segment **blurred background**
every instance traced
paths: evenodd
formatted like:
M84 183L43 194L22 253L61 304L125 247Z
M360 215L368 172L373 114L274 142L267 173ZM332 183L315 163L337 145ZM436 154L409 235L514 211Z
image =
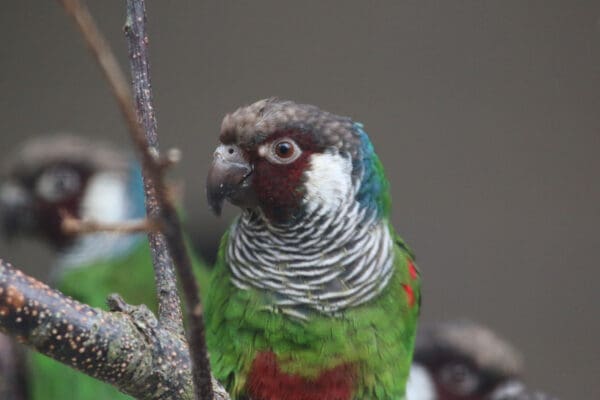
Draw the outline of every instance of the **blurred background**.
M424 280L424 321L468 317L485 323L513 342L525 354L528 383L566 399L600 399L600 298L599 281L600 213L600 1L526 1L438 3L385 1L289 2L274 1L227 2L206 1L149 2L151 61L161 145L182 148L185 156L173 175L184 181L188 228L201 252L212 259L217 241L237 211L230 207L220 220L209 213L204 194L204 179L223 115L244 104L272 95L315 104L364 123L387 170L393 189L395 226L416 251ZM49 132L65 131L130 145L115 102L74 26L56 3L27 0L3 3L0 25L0 159L25 138ZM89 2L99 23L127 69L126 48L123 36L124 1ZM37 275L50 254L43 247L30 243L0 241L0 256Z

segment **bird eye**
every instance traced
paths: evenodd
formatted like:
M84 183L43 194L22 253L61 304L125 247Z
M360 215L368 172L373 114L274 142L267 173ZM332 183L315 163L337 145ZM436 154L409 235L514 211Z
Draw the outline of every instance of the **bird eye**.
M267 152L267 159L272 162L280 164L288 164L296 160L301 154L301 150L297 144L292 140L288 138L284 138L276 141L271 144L270 151Z
M79 190L81 183L81 179L78 173L74 169L63 167L53 167L43 172L38 179L36 183L36 190L40 196L50 201L56 201L65 198Z
M473 394L478 388L479 384L479 380L476 375L469 366L461 363L457 363L455 364L447 365L442 368L440 372L440 379L443 385L450 391L455 394L463 396Z
M281 158L288 158L292 156L293 156L294 150L293 146L291 143L284 141L277 143L275 150L276 154Z

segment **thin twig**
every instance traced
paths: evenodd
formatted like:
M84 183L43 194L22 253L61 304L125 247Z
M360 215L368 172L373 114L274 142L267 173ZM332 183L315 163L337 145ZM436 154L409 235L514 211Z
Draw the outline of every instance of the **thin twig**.
M148 217L153 218L156 214L163 223L165 239L176 266L184 294L190 331L189 339L193 373L193 380L197 398L204 400L213 399L209 362L206 348L202 306L200 300L199 288L192 271L190 258L186 248L180 222L174 206L170 203L162 175L164 168L158 150L158 143L149 75L148 52L148 39L145 28L145 2L141 0L127 0L127 17L125 29L128 40L129 51L137 109L136 110L122 72L112 52L96 26L87 8L79 0L59 0L69 14L73 16L89 47L96 58L116 98L127 123L132 138L141 155L146 189ZM180 331L175 314L177 302L173 301L174 279L170 278L168 268L161 268L168 265L168 252L161 235L157 235L157 241L149 241L154 252L155 268L159 293L159 321L175 330ZM169 296L165 296L160 290L160 285L166 285ZM138 122L138 118L146 130L146 134Z
M96 233L101 232L119 234L129 234L138 233L159 232L160 230L160 226L156 221L145 219L118 222L116 223L104 223L93 220L83 220L67 215L62 217L61 228L64 233L70 235L76 235Z
M125 393L142 400L192 400L194 396L188 346L184 338L161 326L148 308L144 306L130 306L114 294L109 299L110 313L78 302L56 290L24 274L5 261L0 260L0 330L16 338L21 342L34 348L40 352L86 374L113 385ZM215 400L230 400L224 389L214 379Z

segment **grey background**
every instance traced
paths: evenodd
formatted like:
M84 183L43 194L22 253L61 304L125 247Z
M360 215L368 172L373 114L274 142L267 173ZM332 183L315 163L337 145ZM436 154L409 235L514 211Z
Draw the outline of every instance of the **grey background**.
M525 353L529 383L567 399L600 399L598 254L600 215L600 1L409 2L285 2L151 1L149 5L153 80L163 147L176 146L184 150L184 160L175 173L185 181L189 228L204 251L210 251L236 211L230 207L222 220L209 215L204 197L204 179L222 116L240 105L273 95L317 104L328 110L363 121L386 167L393 189L395 225L417 252L424 279L424 320L466 316L484 322L501 333ZM0 12L0 157L25 137L64 129L128 144L118 109L78 34L55 2L43 1L5 1ZM95 1L91 8L124 64L126 52L122 35L123 1ZM48 251L31 243L0 244L0 255L29 268L43 264Z

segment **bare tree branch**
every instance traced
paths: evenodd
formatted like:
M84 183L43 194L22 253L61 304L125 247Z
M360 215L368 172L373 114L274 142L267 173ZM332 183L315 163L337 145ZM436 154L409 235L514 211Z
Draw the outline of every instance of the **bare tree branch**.
M128 0L125 28L129 52L129 56L136 110L136 118L137 126L141 126L145 132L144 140L134 140L142 153L148 152L156 156L144 166L144 183L147 215L151 218L160 218L162 210L169 201L165 196L166 188L162 187L162 169L156 163L159 153L159 145L157 133L157 124L153 104L147 44L148 39L145 33L145 15L138 16L131 13L132 6ZM155 269L157 290L162 299L159 299L159 319L174 330L183 331L182 319L173 317L181 314L181 308L177 291L175 272L167 241L163 233L150 233L148 237L153 258ZM133 31L134 18L143 18L135 25L139 30ZM133 136L140 135L137 131L131 131ZM129 108L133 109L133 102L128 102Z
M145 191L147 215L151 218L160 218L159 197L165 197L163 193L156 193L162 189L162 168L156 168L158 153L155 127L150 129L152 146L148 146L143 128L139 122L127 80L114 54L98 28L94 20L86 6L78 0L59 0L69 15L73 17L87 44L98 63L120 108L137 149L141 152ZM148 237L152 254L156 280L158 300L159 321L167 327L180 333L184 331L173 265L165 237L160 233L149 233ZM148 126L155 125L155 120L153 116Z
M152 205L154 212L163 217L166 224L165 235L180 278L186 302L190 331L189 339L191 354L194 385L197 399L213 399L210 368L205 340L205 330L199 288L192 269L191 260L187 251L179 218L173 205L168 198L164 180L150 180L150 186L156 185L157 203ZM127 21L125 25L126 36L128 40L129 56L138 118L146 130L147 149L159 154L158 140L152 95L149 66L148 45L149 41L146 30L146 19L145 0L127 0ZM154 161L153 167L155 171L154 175L159 176L163 169L163 163Z
M0 330L16 337L20 342L32 346L42 353L62 362L84 373L117 386L120 390L136 398L146 400L160 400L173 399L192 400L194 396L188 347L184 337L162 327L146 306L129 306L115 294L109 298L110 313L78 302L17 270L5 261L0 260ZM213 381L216 400L229 400L229 396L217 382Z
M199 288L192 271L190 258L186 249L180 222L173 204L169 200L163 176L165 162L160 160L149 72L148 51L148 39L145 27L146 18L144 0L127 0L127 16L125 29L128 42L137 112L135 108L123 74L110 48L98 29L86 7L78 0L59 0L67 12L72 16L99 64L123 113L133 140L142 158L147 210L149 218L157 217L163 224L163 235L148 234L153 255L159 302L159 320L161 324L175 332L182 332L180 308L169 251L175 263L184 293L190 330L189 340L191 353L194 386L197 399L213 399L210 370L206 348L202 306L200 300Z

